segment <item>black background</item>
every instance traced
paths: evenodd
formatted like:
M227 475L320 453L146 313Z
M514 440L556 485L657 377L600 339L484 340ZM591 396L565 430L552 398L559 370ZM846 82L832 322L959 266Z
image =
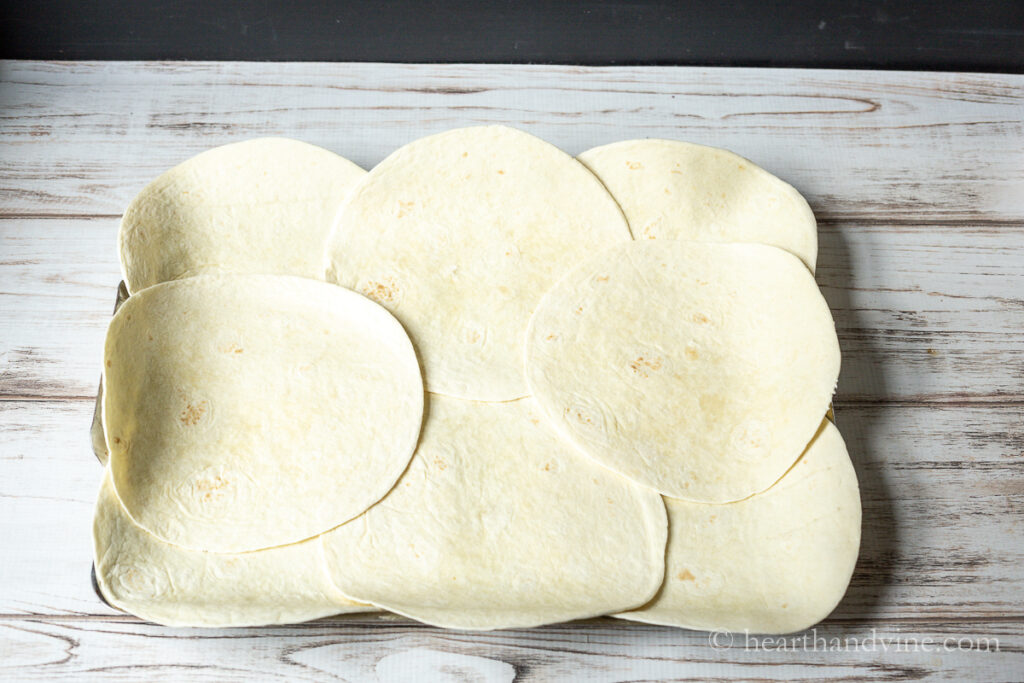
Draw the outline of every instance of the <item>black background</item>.
M952 2L862 1L832 2L672 2L655 0L631 2L567 2L530 0L487 2L386 1L374 2L181 0L176 2L153 0L0 0L0 57L73 60L140 59L555 63L562 64L663 64L873 68L1024 72L1024 1L961 0Z

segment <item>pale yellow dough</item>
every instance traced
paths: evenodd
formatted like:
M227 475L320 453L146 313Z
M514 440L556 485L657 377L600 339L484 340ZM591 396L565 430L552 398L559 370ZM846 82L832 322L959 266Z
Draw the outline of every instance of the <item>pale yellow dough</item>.
M783 478L767 491L740 502L714 506L666 498L670 531L665 582L657 597L642 609L617 615L630 620L713 631L768 633L787 633L805 629L824 619L841 600L852 576L858 553L861 528L861 509L856 475L838 429L827 419L803 456Z
M105 348L103 422L116 492L135 521L159 538L195 550L241 552L296 542L316 535L355 517L386 494L407 466L416 444L423 412L423 388L414 351L399 323L381 307L356 293L325 283L296 277L252 275L207 275L155 285L128 298L111 321Z
M529 387L553 425L593 459L668 496L703 502L721 503L738 500L768 488L793 464L814 434L832 396L839 373L840 353L832 316L809 271L794 256L774 247L752 244L720 244L659 240L630 242L597 255L574 270L547 293L533 317L527 338L526 371Z
M375 611L373 607L351 601L339 593L326 574L319 540L313 539L283 547L242 554L218 554L184 549L159 540L134 523L117 498L108 472L104 477L96 508L93 528L96 577L104 596L112 605L149 621L169 626L231 627L294 623L342 613Z
M390 494L365 514L322 537L330 576L345 595L438 626L466 629L526 627L606 614L646 603L658 589L662 579L667 529L664 505L659 495L584 459L548 429L533 399L502 403L476 403L431 394L421 442L408 470Z
M131 294L160 282L211 272L286 274L323 280L323 251L329 230L339 206L365 172L350 161L317 146L286 138L260 138L218 147L202 153L170 169L146 186L133 200L122 217L119 241L123 277Z
M579 160L599 177L621 206L636 239L679 239L714 242L747 242L767 244L787 250L801 259L813 273L817 255L816 221L806 200L791 186L744 158L723 149L670 140L645 139L619 142L591 149L578 156Z
M540 139L512 128L490 126L454 130L417 140L397 150L369 173L342 209L329 242L328 279L366 294L393 312L408 331L420 355L428 391L462 398L497 401L519 398L528 394L522 374L523 337L530 315L545 291L574 264L597 250L630 240L629 229L618 206L595 176L573 158Z

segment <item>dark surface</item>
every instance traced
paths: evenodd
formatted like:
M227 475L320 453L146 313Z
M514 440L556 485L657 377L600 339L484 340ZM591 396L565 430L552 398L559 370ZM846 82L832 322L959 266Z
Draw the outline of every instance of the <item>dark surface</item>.
M877 68L1024 72L1024 1L885 2L829 1L815 3L758 1L734 2L567 2L532 0L489 2L384 1L376 2L180 0L176 2L153 0L0 0L0 56L9 58L80 60L87 59L147 59L549 63L572 64L665 64Z

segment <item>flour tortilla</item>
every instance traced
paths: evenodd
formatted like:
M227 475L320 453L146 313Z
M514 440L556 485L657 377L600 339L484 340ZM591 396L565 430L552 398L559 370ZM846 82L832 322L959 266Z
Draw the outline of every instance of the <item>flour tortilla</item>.
M529 386L555 427L597 461L669 496L702 502L721 503L738 500L769 487L791 466L809 442L828 406L839 374L839 346L830 312L809 271L792 255L773 247L750 244L718 244L659 240L632 242L597 255L564 278L544 298L531 321L526 350L526 370Z
M814 272L817 253L816 221L805 199L791 186L746 159L726 150L677 141L649 139L624 141L591 149L580 155L579 160L598 176L621 206L636 239L680 239L713 242L748 242L772 245L794 253Z
M218 554L184 549L159 540L134 523L118 500L108 473L104 477L96 508L93 528L96 577L103 594L110 604L149 621L169 626L231 627L294 623L342 613L375 611L373 607L350 601L338 592L326 574L319 540L313 539L283 547L242 554Z
M366 294L390 310L406 327L421 356L428 391L462 398L497 401L519 398L528 394L522 374L522 344L529 317L544 292L569 268L594 251L631 239L623 214L599 181L578 162L543 140L501 125L453 130L412 142L393 153L370 172L341 211L328 247L328 279Z
M283 138L262 138L213 148L172 168L145 187L124 212L119 237L123 276L131 294L157 283L203 273L220 272L287 274L323 280L323 248L338 207L365 172L350 161L314 145Z
M110 323L105 352L103 418L115 488L133 520L159 538L184 547L221 552L242 552L301 541L353 518L386 494L408 464L417 440L423 409L422 383L412 345L397 321L373 301L333 285L290 276L208 275L156 285L128 298Z
M479 403L431 395L421 442L409 468L392 492L364 515L322 537L329 574L345 595L436 626L465 629L528 627L620 611L622 605L642 605L656 593L663 576L666 529L664 506L660 496L584 459L545 426L533 399L504 403Z
M861 510L856 476L839 431L826 419L814 441L793 468L773 487L744 501L718 506L666 499L670 531L665 582L656 599L642 609L618 615L626 619L695 629L737 632L788 633L805 629L825 618L842 599L854 569L860 543Z

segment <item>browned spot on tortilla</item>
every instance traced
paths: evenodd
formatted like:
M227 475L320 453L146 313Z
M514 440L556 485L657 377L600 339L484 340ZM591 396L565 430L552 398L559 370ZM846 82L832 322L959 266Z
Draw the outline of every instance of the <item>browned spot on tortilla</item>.
M465 336L466 341L471 344L477 343L481 338L480 333L476 330L468 330Z
M643 168L643 166L640 162L636 162L626 161L626 166L631 170L638 170Z
M531 418L531 423L535 424L533 425L538 425L540 424L540 420L537 418Z
M208 502L212 500L215 496L229 485L230 481L220 475L214 475L213 477L199 480L195 484L195 489L202 494L201 496L202 500Z
M606 282L609 280L609 276L605 275L603 276L599 276L595 279L599 282Z
M667 187L666 186L663 190L665 194L666 194L670 195L671 193L670 189Z
M219 350L224 353L230 353L239 354L243 352L243 349L234 343L231 343L220 347Z
M591 418L582 413L579 409L571 412L575 415L576 420L582 424L586 424L590 425L593 424Z
M662 365L661 358L657 358L649 359L641 356L629 363L630 369L635 373L643 377L649 377L648 370L655 371L661 369Z
M717 516L715 515L711 515L709 518L709 522L713 522L715 521Z
M398 200L398 208L396 216L399 218L401 218L408 214L413 208L415 203L412 201L406 201Z
M180 415L180 419L183 424L191 426L197 424L206 412L206 402L204 401L195 406L191 403L187 404L185 408Z
M153 337L151 334L147 336L149 341L153 341Z
M687 347L684 352L687 358L691 360L695 360L700 356L696 348L691 347Z
M463 159L464 158L468 156L468 152L463 152L462 155Z
M106 361L106 365L109 369L109 367L112 367L112 362L109 360Z
M439 457L435 457L434 464L441 470L445 470L448 465L443 459Z
M557 339L558 338L556 334L549 334L546 338L547 341L553 341Z
M116 445L121 443L121 439L118 437L116 436L112 438L113 443Z
M583 310L583 308L584 307L580 306L576 308L575 312L577 315L582 314Z
M698 279L695 280L698 285L701 286L705 286L709 284L708 281L702 280L698 278Z
M709 318L703 314L698 312L693 314L692 317L693 322L701 324L705 324L710 322Z
M780 606L784 609L788 608L788 603L784 603Z
M927 351L928 354L933 356L937 356L938 352L934 349L932 348L928 348Z
M688 569L684 569L677 574L677 579L684 581L691 581L695 580L695 577Z
M369 281L362 289L363 294L369 298L379 303L390 302L394 301L398 292L396 284L392 278L386 278L382 281Z
M681 175L683 174L682 171L676 170L674 169L670 171L673 174L677 174Z
M504 171L499 169L497 172L499 174L504 175L505 172Z
M551 463L545 463L544 467L543 468L544 471L551 471Z

